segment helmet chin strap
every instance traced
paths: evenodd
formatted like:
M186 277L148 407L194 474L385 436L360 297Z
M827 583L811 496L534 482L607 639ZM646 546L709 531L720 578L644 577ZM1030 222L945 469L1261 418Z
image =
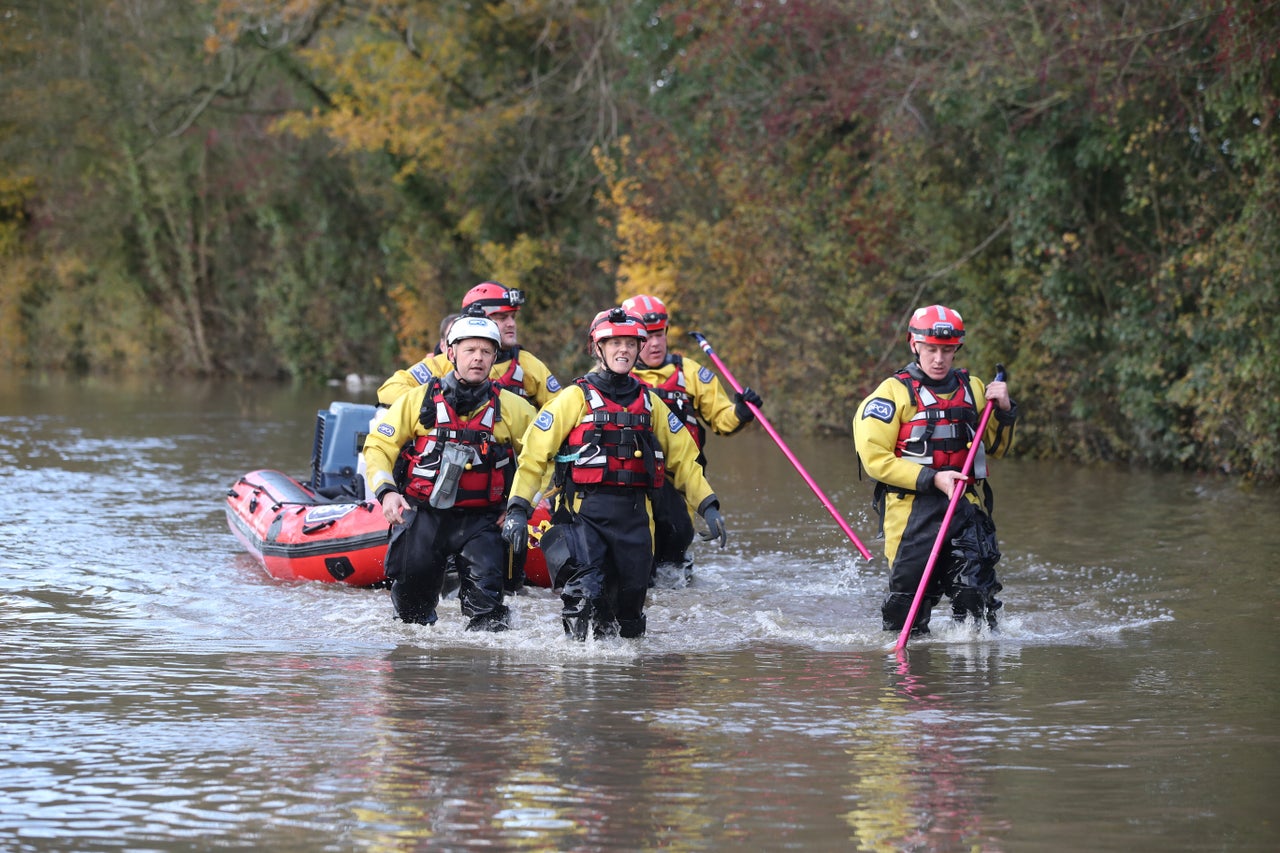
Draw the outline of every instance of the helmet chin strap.
M604 355L602 343L596 343L595 345L597 363L604 371L615 376L625 376L629 375L634 367L635 362L633 362L630 368L624 372L619 372L611 369Z
M601 368L606 372L615 376L624 376L629 375L631 371L629 370L623 372L615 371L602 359L599 362Z
M478 387L488 380L489 376L486 374L479 382L473 383L467 380L464 375L462 370L456 361L451 361L453 368L453 375L459 385L469 389L473 389Z

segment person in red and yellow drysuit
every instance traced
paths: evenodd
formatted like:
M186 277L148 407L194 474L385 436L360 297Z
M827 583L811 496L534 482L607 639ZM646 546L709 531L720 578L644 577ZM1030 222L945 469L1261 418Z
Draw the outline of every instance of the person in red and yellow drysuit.
M714 538L725 544L726 534L717 499L698 462L698 448L685 425L654 392L631 375L646 330L642 322L619 307L600 312L589 327L589 348L598 365L544 407L525 436L502 536L517 550L527 541L526 525L535 496L554 462L558 495L552 523L540 543L563 603L562 618L566 636L584 641L590 629L597 636L641 637L647 631L644 611L652 566L653 548L649 495L670 478L685 501L698 509Z
M629 298L622 303L623 310L641 319L647 330L633 374L636 378L653 388L657 394L685 424L699 448L699 461L705 472L707 464L705 446L708 429L720 435L732 435L756 418L747 403L760 407L764 404L759 395L748 387L730 397L714 372L691 359L668 350L668 313L666 304L656 296L643 294ZM651 582L661 587L679 587L692 581L693 559L688 550L694 538L694 529L689 509L669 482L653 499L654 523L654 565Z
M539 409L563 388L546 364L518 344L517 313L526 300L523 292L494 281L485 281L471 288L463 297L459 316L482 316L492 320L499 329L501 340L490 374L493 383L520 396ZM377 392L380 406L390 406L399 396L428 382L434 377L446 377L453 369L452 361L445 352L435 352L408 368L399 370L386 380ZM524 558L522 554L513 559L506 583L506 592L518 592L525 583ZM442 322L442 339L447 335Z
M525 399L492 383L489 373L502 339L497 325L487 318L463 316L449 327L446 352L454 370L398 397L366 437L363 453L370 487L391 527L385 564L396 618L409 623L433 625L447 567L452 562L458 572L460 608L470 620L466 629L498 631L508 628L508 609L503 602L507 571L506 548L499 528L523 438L537 412Z
M1004 455L1010 447L1018 411L1003 380L985 384L953 364L965 337L964 323L958 312L939 304L916 310L909 323L908 344L916 360L881 383L859 406L853 421L853 434L860 463L876 482L873 505L880 514L890 570L889 589L881 608L884 630L901 632L955 488L963 489L911 632L927 634L931 610L944 594L950 598L954 617L960 620L970 616L994 628L1002 602L995 595L1003 588L994 569L1000 557L986 476L986 459ZM960 474L986 401L994 402L993 419L988 423L968 481Z

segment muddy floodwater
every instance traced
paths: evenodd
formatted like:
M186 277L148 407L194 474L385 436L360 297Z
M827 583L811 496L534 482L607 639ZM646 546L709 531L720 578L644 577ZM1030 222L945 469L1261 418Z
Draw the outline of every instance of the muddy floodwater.
M868 565L762 429L710 441L710 471L730 532L725 550L698 542L693 586L652 592L645 639L565 642L553 593L538 588L512 599L513 630L501 635L464 634L456 600L445 600L434 628L394 623L386 591L272 580L229 533L222 496L238 475L260 467L307 475L316 413L334 399L371 402L371 392L252 385L131 383L0 379L0 543L0 635L8 652L0 666L0 847L5 851L332 850L709 850L1264 851L1280 849L1274 802L1280 789L1279 492L1222 478L1008 459L993 464L1005 605L996 635L934 619L935 632L897 659L877 617L886 570L849 440L789 438L788 444L875 555Z

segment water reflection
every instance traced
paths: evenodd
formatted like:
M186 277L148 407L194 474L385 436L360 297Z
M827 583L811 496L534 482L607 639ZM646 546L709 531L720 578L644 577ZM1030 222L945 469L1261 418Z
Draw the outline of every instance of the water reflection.
M392 622L385 592L272 581L233 541L222 513L221 493L237 475L264 465L305 472L310 429L329 395L284 388L35 385L16 392L0 377L0 529L8 558L0 578L0 635L11 652L0 664L0 846L7 850L237 848L334 851L463 848L607 849L665 845L677 849L1054 849L1080 838L1093 850L1275 850L1271 795L1280 785L1280 637L1273 629L1280 494L1209 479L1007 460L997 475L1008 614L997 637L943 624L898 662L877 621L885 568L863 562L766 438L744 434L713 448L715 484L733 529L728 549L700 548L694 587L653 594L649 636L639 643L563 643L554 596L544 590L516 599L514 630L496 638L467 635L456 620L425 630ZM865 493L846 443L793 439L792 446L871 544Z
M441 837L456 838L479 832L501 836L504 846L565 849L598 844L653 824L690 827L689 799L679 794L650 812L653 795L663 800L664 780L684 779L683 769L696 763L697 750L673 741L673 732L654 729L632 715L600 709L631 707L641 700L639 683L627 667L514 666L500 658L474 657L461 666L455 655L440 656L405 648L390 656L380 684L385 699L379 721L378 752L368 764L379 768L372 791L398 809L364 816L387 829L379 834L374 848L402 849L405 842Z
M905 657L885 659L881 670L868 675L875 692L849 737L843 739L842 747L850 761L850 775L845 787L852 806L844 817L853 831L850 840L858 850L895 851L906 849L1000 849L998 842L988 831L984 805L991 800L980 775L971 773L965 754L979 735L971 720L966 720L931 683L941 675L954 678L953 673L938 673L937 656L929 649L912 650L910 666Z

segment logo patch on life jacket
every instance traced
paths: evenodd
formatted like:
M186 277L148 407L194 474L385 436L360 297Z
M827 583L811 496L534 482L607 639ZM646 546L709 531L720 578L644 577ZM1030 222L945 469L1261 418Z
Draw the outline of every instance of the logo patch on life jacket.
M702 366L698 372L698 377L701 382L708 385L714 378L712 371L708 367Z
M546 386L547 390L553 393L557 393L562 389L560 384L554 375L549 374L546 381Z
M683 421L674 413L669 413L668 421L670 432L674 434L683 428Z
M377 431L387 437L394 437L395 433L395 427L387 423L383 422L378 424Z
M419 385L424 385L432 378L433 374L427 366L425 362L420 362L409 368L408 372L417 381Z
M544 432L551 428L554 419L552 413L543 410L538 416L533 425Z
M896 409L895 404L890 400L882 398L875 398L867 403L863 410L863 419L870 418L874 418L882 421L888 423L892 422Z

